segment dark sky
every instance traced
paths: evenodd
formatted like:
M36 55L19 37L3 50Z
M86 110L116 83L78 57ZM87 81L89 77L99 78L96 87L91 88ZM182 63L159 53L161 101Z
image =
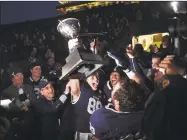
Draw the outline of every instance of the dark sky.
M44 18L56 16L59 14L61 14L56 10L56 6L61 5L56 1L46 1L48 2L42 1L20 1L18 2L13 1L9 2L1 2L1 24L5 24L21 22L28 20L32 20Z

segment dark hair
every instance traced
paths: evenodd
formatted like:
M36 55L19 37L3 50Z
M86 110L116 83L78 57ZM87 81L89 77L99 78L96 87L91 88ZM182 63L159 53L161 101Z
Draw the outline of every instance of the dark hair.
M164 35L161 40L163 41L161 42L165 41L169 41L170 38L169 35Z
M150 48L150 52L153 52L154 54L153 50L156 46L157 49L156 43L155 45L152 44L148 47Z
M141 56L141 55L144 51L144 49L142 45L143 44L136 44L134 47L135 56L138 56L136 57Z
M153 53L152 58L160 58L161 60L165 58L165 56L162 52L158 52L154 54Z
M36 62L30 63L30 69L32 69L36 66L40 66L41 68L41 63L37 60Z
M123 69L117 66L118 67L116 67L110 72L110 76L112 72L115 72L118 73L120 76L121 81L124 77L128 77L127 76L123 71Z
M120 111L136 111L142 109L144 105L144 100L141 99L143 99L145 94L144 93L144 92L137 83L131 80L126 80L126 84L125 82L124 85L114 93L114 99L119 101L120 109Z

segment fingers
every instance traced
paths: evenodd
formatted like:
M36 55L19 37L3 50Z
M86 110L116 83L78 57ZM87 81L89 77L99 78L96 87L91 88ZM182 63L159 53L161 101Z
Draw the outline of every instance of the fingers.
M156 67L156 70L158 70L164 74L176 74L177 73L177 69L174 61L175 56L174 55L170 55L166 57L160 62L160 63L158 67Z
M160 63L159 66L159 68L163 68L167 69L170 65L170 63Z
M172 55L165 57L164 60L163 59L159 65L159 68L165 68L166 69L170 67L170 64L171 66L174 62L174 55Z
M70 92L71 88L69 83L68 85L67 83L65 91L66 93Z
M161 61L169 61L173 62L174 61L174 57L166 57Z
M70 82L72 81L69 81L66 85L66 87L69 87L71 83Z
M159 71L163 73L164 76L166 74L166 70L168 69L163 68L159 68Z
M171 57L167 57L165 58L160 62L173 62L174 60L175 59Z
M166 58L168 58L172 59L176 56L174 55L167 55Z
M163 59L168 60L170 60L175 58L175 56L173 55L168 55Z
M66 85L66 87L64 93L67 94L69 93L71 89L72 81L70 79L69 81Z
M79 80L77 79L71 79L70 82L70 87L73 88L79 88L80 86Z
M23 109L23 110L27 112L28 110L28 109L25 105Z

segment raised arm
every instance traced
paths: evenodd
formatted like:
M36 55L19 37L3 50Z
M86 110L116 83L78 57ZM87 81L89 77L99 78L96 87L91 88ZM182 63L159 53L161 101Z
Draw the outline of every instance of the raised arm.
M76 103L77 102L79 98L81 93L80 88L80 83L79 79L70 79L70 80L66 86L66 89L70 88L70 92L72 96L72 103Z

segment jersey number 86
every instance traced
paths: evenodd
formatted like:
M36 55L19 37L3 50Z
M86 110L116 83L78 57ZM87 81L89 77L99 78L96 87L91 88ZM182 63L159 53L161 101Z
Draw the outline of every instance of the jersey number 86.
M91 97L90 96L87 108L87 110L89 114L93 114L93 112L100 108L101 108L102 105L100 101L98 101L95 99Z

